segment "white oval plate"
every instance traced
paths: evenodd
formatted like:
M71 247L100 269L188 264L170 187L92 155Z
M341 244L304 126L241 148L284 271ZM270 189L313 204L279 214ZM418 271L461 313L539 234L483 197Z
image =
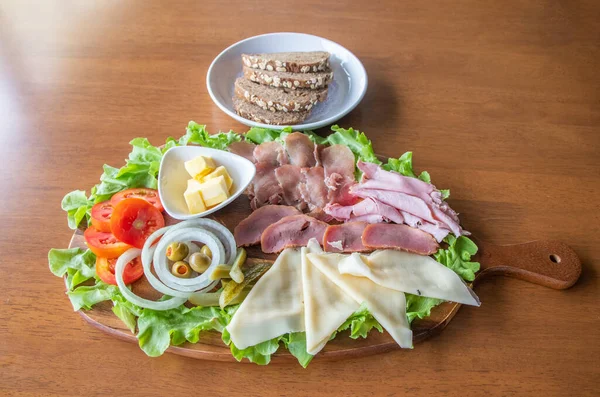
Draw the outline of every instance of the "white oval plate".
M302 124L292 126L299 130L310 130L330 125L344 116L356 107L363 98L367 89L367 74L362 64L357 57L348 50L335 42L313 35L298 33L271 33L248 38L232 45L219 54L213 61L208 70L207 77L207 89L212 99L218 107L230 116L245 125L276 129L282 129L286 126L269 125L255 122L241 117L234 110L232 98L234 94L234 80L242 75L241 53L261 53L307 51L328 51L331 55L330 62L334 75L334 80L329 86L329 92L326 101L315 106L309 118Z
M226 206L238 197L246 188L253 179L256 171L254 164L245 158L226 151L198 146L180 146L169 149L164 155L160 164L158 182L158 190L161 201L166 212L175 219L184 220L204 217ZM187 187L187 181L191 178L184 166L185 162L199 156L210 156L216 164L225 166L233 181L234 191L228 199L220 204L208 210L198 214L190 214L183 195Z

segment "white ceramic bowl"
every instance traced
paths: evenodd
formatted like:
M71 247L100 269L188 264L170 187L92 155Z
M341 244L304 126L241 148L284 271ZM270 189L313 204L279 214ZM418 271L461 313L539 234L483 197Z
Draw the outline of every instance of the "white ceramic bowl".
M362 64L357 57L348 50L335 42L313 35L298 33L270 33L245 39L232 45L219 54L213 61L209 68L207 75L207 88L212 99L218 107L230 116L245 125L262 127L274 129L281 129L286 126L276 126L259 123L243 118L236 113L233 106L234 80L242 75L241 53L259 53L309 51L326 51L331 53L330 63L334 74L334 81L330 84L327 100L314 107L310 117L301 124L292 126L299 130L310 130L330 125L344 116L356 107L363 98L367 89L367 74Z
M175 219L184 220L204 217L226 206L238 197L246 188L254 177L256 169L253 163L242 157L226 151L196 146L180 146L169 149L162 158L159 170L158 185L158 190L161 201L167 213ZM226 201L204 212L197 214L191 214L188 209L183 195L187 187L187 181L191 178L185 168L184 163L198 156L209 156L219 165L225 166L233 181L233 193Z

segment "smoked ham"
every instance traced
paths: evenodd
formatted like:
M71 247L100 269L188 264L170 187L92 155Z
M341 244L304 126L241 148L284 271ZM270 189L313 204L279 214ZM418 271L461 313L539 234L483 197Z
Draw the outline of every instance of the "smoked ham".
M276 167L281 165L288 164L288 160L287 156L283 147L280 143L273 141L268 142L264 142L259 145L255 147L253 155L257 162L264 162Z
M368 224L365 222L350 222L338 225L331 225L326 228L323 240L323 247L326 252L361 252L369 250L362 244L362 235Z
M301 210L306 209L306 203L303 199L300 187L303 183L304 177L299 166L296 165L286 164L275 169L275 176L282 190L283 197L286 204L293 206Z
M257 145L253 143L246 141L240 142L232 142L228 147L228 151L243 157L254 163L256 160L253 153Z
M261 250L266 253L277 253L288 247L298 247L305 246L312 237L322 243L324 234L328 224L307 215L291 215L283 218L265 229L261 237Z
M370 249L393 249L406 251L422 255L430 255L436 252L439 247L437 242L430 234L406 225L380 223L376 224L371 224L366 227L362 235L362 242L364 246Z
M289 163L295 165L302 167L312 167L316 165L315 150L315 146L308 136L299 132L294 132L284 137L285 149L289 157Z
M237 225L234 230L234 236L238 246L248 246L260 243L262 232L268 227L286 216L297 215L301 214L301 212L295 208L290 206L276 205L267 205L257 209L251 214Z

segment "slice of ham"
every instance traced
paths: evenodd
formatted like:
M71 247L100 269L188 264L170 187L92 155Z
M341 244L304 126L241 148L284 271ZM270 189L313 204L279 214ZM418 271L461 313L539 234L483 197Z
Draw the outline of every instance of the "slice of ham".
M406 212L400 211L404 218L404 222L409 226L417 228L426 232L432 235L439 243L448 235L450 231L446 228L435 225Z
M362 239L364 246L370 249L393 249L416 253L422 255L430 255L436 252L439 246L435 239L429 234L423 231L404 225L381 223L368 225L363 232Z
M328 204L328 190L324 182L324 168L316 165L315 167L303 168L301 170L303 177L302 183L300 184L299 189L303 199L308 205L309 210L313 211L322 209Z
M459 224L458 214L450 208L448 204L442 200L441 192L433 185L420 180L416 178L407 177L395 172L386 171L377 165L360 161L356 165L363 173L363 183L360 184L362 188L376 189L387 191L396 191L419 198L429 207L434 219L431 220L402 207L388 203L399 209L420 217L435 225L439 225L439 221L449 229L457 236L470 234L462 229Z
M368 215L372 219L379 219L400 224L404 222L404 218L398 210L374 198L367 198L356 204L351 206L342 206L338 204L330 204L325 207L325 212L331 215L338 220L347 221L353 218L367 217ZM368 222L372 224L376 222Z
M254 163L256 161L254 157L253 153L257 145L253 143L245 141L239 142L232 142L228 147L228 151L235 154L239 155L245 158Z
M275 175L278 182L282 189L283 197L286 204L297 208L300 210L304 210L307 205L302 196L300 187L303 183L304 177L299 166L288 164L275 168Z
M279 204L283 199L283 192L279 184L275 175L275 171L276 167L266 162L258 162L256 165L256 172L249 195L250 199L250 204L253 210L254 210L268 204Z
M276 205L267 205L257 209L251 214L237 225L234 230L234 237L236 242L239 247L244 246L248 246L260 243L262 232L269 226L277 222L286 216L297 215L302 213L295 208L290 206Z
M437 220L434 218L431 210L423 200L418 197L413 196L400 192L396 191L373 189L364 188L362 183L351 188L352 193L360 197L374 199L400 210L406 212L433 223L437 223Z
M302 167L312 167L316 165L315 150L315 146L308 136L299 132L294 132L284 137L285 149L289 157L289 163L295 165Z
M264 162L276 167L281 165L288 164L288 160L287 156L283 147L280 143L273 141L268 142L264 142L257 146L254 150L253 155L257 162Z
M326 228L323 240L323 247L326 252L361 252L369 250L362 244L362 235L368 224L365 222L350 222L338 225L331 225Z
M336 174L349 179L354 180L355 162L355 158L353 153L346 145L336 144L323 148L320 152L320 159L321 163L324 168L326 177Z
M307 215L294 215L285 217L265 229L261 237L261 248L264 253L277 253L289 247L297 247L306 246L311 237L322 243L324 234L328 224Z
M354 155L348 147L344 145L337 144L322 149L320 152L320 161L324 169L325 179L325 184L329 189L329 201L333 203L338 203L342 205L350 205L356 203L357 199L355 195L351 194L350 187L355 184L354 174L355 166L355 159Z

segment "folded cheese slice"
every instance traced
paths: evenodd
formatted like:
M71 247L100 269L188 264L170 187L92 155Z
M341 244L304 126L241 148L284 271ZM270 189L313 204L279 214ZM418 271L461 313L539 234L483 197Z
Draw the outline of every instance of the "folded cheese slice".
M307 352L314 355L322 349L329 340L332 334L360 307L360 303L355 300L326 276L308 259L307 254L322 252L319 243L314 239L310 239L307 248L301 248L302 260L302 279L305 310L304 318L306 332Z
M338 267L339 262L349 256L341 254L308 253L307 259L340 288L354 299L357 303L364 303L374 317L402 348L412 348L412 333L406 315L406 300L403 292L383 287L364 277L358 277L347 274L340 274Z
M304 308L302 292L302 278L301 255L299 250L285 249L278 257L273 265L259 280L239 307L226 328L231 336L231 340L237 348L243 349L290 332L297 332L304 331Z
M380 250L366 256L355 253L341 260L338 267L341 274L365 277L381 286L411 294L476 306L480 306L480 301L476 295L454 271L436 261L431 257L393 250Z

